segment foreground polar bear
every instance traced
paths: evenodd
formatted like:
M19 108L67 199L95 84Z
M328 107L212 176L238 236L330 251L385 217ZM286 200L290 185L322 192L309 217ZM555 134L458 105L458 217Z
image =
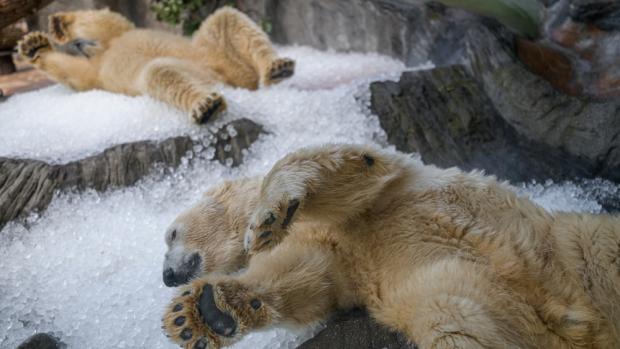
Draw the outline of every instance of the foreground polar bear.
M108 10L93 10L58 13L50 16L51 39L42 32L29 33L17 46L20 54L55 80L78 90L100 89L131 95L147 94L187 112L198 123L203 123L227 107L224 99L213 87L219 83L256 90L260 84L267 85L274 84L294 74L294 60L278 57L265 33L245 15L235 9L227 7L219 10L205 20L191 40L168 33L136 28L124 17Z
M264 178L228 182L210 191L202 202L177 218L165 236L169 249L166 255L164 275L167 284L184 283L195 276L202 276L181 288L180 295L173 299L164 316L164 329L174 341L187 348L219 348L233 343L251 330L279 324L302 325L322 320L335 310L363 305L377 321L403 333L421 348L619 348L620 344L620 217L548 212L526 198L518 197L508 186L480 173L464 173L456 169L444 170L425 165L406 156L370 147L343 145L300 150L281 159ZM247 266L247 270L235 275L226 275Z

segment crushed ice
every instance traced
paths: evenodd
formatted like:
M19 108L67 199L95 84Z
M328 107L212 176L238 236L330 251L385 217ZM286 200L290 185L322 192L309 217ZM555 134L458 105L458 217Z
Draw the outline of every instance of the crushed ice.
M0 348L12 348L36 331L56 333L71 348L176 348L160 331L162 311L174 292L162 285L161 276L165 246L163 239L164 230L180 211L197 201L207 188L229 178L265 173L283 155L300 147L330 142L370 143L384 137L376 117L370 117L368 83L372 80L397 78L404 67L401 63L379 55L345 54L326 53L303 47L282 47L282 54L298 60L296 76L279 85L258 91L224 88L223 93L228 99L229 111L216 125L241 117L247 117L265 126L270 133L254 144L240 167L235 169L205 160L213 154L213 148L201 149L205 155L186 162L171 174L156 173L133 187L102 193L71 193L57 196L44 214L23 224L9 223L0 234ZM187 134L200 137L204 130L217 128L193 126L180 112L147 97L126 97L100 91L76 93L60 87L46 89L13 97L0 106L0 155L64 162L96 153L113 144L144 139L163 139L172 135ZM274 329L251 334L233 347L239 349L294 348L314 333L313 329ZM227 134L233 136L237 130L228 127Z
M53 332L72 348L177 348L160 333L160 316L175 290L164 287L161 280L161 270L165 248L163 234L166 227L179 212L198 200L207 188L225 179L266 173L281 156L300 147L330 142L383 143L385 136L376 117L370 115L368 81L380 79L396 79L404 68L401 63L379 55L325 53L302 47L281 48L282 53L297 60L297 73L293 78L277 86L254 92L226 87L223 92L229 100L230 111L218 124L239 117L248 117L265 126L271 133L256 142L247 154L244 164L234 169L199 157L192 162L186 161L173 173L157 172L133 187L102 193L68 193L57 196L45 213L24 223L9 223L0 233L0 348L12 348L29 336L38 332ZM143 139L163 139L170 135L191 134L202 130L188 122L181 113L146 97L131 98L102 92L73 93L58 86L15 97L0 106L0 156L18 156L63 162L95 153L112 144ZM527 185L519 190L549 209L597 212L601 208L587 193L596 189L597 183L582 188L571 183ZM295 330L273 329L251 334L235 345L237 349L294 348L314 333L316 328ZM204 148L203 153L213 153L213 148ZM229 129L228 134L234 136L235 130Z
M55 163L64 163L98 153L112 145L143 140L162 140L172 136L183 135L199 136L206 129L198 127L191 122L189 117L179 110L146 96L131 97L102 91L73 92L67 88L57 85L34 92L14 96L0 106L0 157L26 158L42 160ZM293 77L269 91L252 92L225 88L224 93L231 104L243 103L242 115L252 118L254 113L280 111L294 103L299 103L299 99L308 96L317 103L321 103L320 95L314 95L310 90L324 90L336 88L371 77L397 72L403 69L402 63L378 54L358 54L328 53L305 47L283 47L280 54L297 60L297 71ZM246 104L251 100L265 105ZM305 109L302 102L295 110ZM303 120L309 122L308 117Z

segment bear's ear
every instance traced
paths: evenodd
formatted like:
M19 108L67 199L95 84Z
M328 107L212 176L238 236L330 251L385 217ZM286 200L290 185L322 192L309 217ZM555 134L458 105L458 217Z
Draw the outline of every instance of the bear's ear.
M68 40L68 27L73 23L75 19L75 15L71 13L60 12L49 16L49 29L50 33L55 40L62 42Z
M231 189L233 185L233 181L226 181L216 186L212 187L203 194L203 199L210 198L219 198L227 194Z

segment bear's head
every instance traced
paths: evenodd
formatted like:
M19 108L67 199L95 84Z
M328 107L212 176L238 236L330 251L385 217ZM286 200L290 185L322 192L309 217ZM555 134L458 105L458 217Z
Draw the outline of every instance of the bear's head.
M110 40L121 35L126 32L135 28L133 24L123 16L108 9L103 9L99 10L84 10L56 13L49 16L49 31L53 39L59 43L62 44L78 39L92 40L105 47Z
M243 239L250 215L255 205L260 189L261 179L254 178L226 182L208 191L199 203L179 215L166 231L165 239L168 249L165 255L163 273L163 280L165 285L170 287L184 284L207 273L232 273L245 267L249 258L243 248Z

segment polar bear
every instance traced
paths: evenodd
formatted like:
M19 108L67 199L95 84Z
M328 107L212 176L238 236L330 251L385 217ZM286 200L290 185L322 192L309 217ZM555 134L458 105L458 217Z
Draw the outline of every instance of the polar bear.
M279 160L265 177L228 182L210 191L202 202L177 218L165 235L169 247L164 268L185 273L177 283L186 283L164 312L164 329L173 341L186 348L218 348L232 344L250 331L274 325L304 325L320 321L336 310L364 306L377 321L401 332L422 348L620 348L620 216L548 212L526 198L517 196L510 186L480 172L465 173L455 168L445 170L425 165L411 157L368 146L332 145L298 150Z
M215 88L218 83L250 89L277 83L294 74L295 63L292 59L278 57L266 34L244 14L230 7L225 7L218 10L205 20L191 39L163 32L135 28L133 24L119 14L106 10L90 10L58 13L50 16L50 35L40 32L29 33L18 45L18 52L35 66L49 75L52 79L78 90L102 89L132 96L146 94L172 105L190 114L191 118L199 124L204 123L226 108L225 100Z

